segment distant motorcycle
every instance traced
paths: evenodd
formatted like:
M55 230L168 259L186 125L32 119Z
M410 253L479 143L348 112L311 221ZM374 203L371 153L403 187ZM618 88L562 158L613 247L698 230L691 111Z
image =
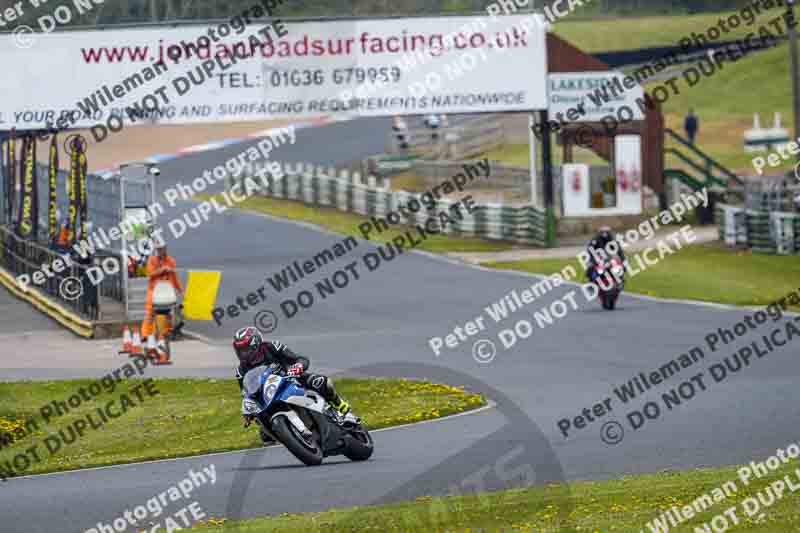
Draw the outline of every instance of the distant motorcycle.
M277 373L274 367L263 365L250 370L243 379L242 414L250 420L255 420L266 433L282 444L296 457L306 465L319 465L326 456L343 455L354 461L368 460L373 452L373 441L367 429L352 415L345 416L334 409L318 394L301 386L297 379Z
M614 310L618 298L624 287L624 268L620 260L616 257L610 257L596 262L594 269L595 274L594 278L594 282L598 287L598 297L604 309L609 310Z

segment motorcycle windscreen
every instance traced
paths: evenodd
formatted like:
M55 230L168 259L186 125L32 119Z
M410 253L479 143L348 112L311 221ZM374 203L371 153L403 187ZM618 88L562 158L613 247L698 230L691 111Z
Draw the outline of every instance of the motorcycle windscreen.
M243 380L243 396L249 397L260 391L262 381L262 377L264 373L269 371L269 367L262 365L248 371Z

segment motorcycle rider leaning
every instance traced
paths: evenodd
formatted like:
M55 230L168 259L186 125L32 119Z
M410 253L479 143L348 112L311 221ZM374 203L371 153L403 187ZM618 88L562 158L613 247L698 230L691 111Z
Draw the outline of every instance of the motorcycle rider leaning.
M599 228L598 232L589 242L587 246L588 255L589 255L588 265L585 273L588 280L594 283L594 277L596 263L598 256L603 258L602 254L609 255L610 251L606 249L607 245L616 239L615 238L609 226L603 226ZM626 263L626 258L620 242L617 242L617 253L624 268L627 270Z
M260 331L254 327L246 327L238 330L234 335L233 346L240 363L236 370L236 376L241 390L243 386L243 379L248 371L261 365L272 365L279 368L282 373L286 375L296 377L303 386L320 394L331 406L348 419L356 419L350 412L350 405L338 395L331 380L326 376L306 372L310 366L309 359L295 353L279 341L265 341ZM273 442L272 438L261 429L261 439L266 444ZM245 427L249 426L251 419L245 418Z

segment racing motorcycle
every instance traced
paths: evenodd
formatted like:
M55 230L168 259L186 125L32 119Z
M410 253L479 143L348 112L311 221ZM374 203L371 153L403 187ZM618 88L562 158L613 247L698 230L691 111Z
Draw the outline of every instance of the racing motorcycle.
M244 377L242 395L242 413L249 420L255 420L268 435L285 446L293 455L308 466L320 465L325 456L343 455L354 461L368 460L373 452L373 441L367 429L351 414L344 416L332 407L318 393L304 388L294 377L286 376L278 368L263 365L250 370Z
M615 257L601 259L597 261L594 268L595 275L593 280L598 287L598 297L604 309L609 310L614 310L618 298L624 287L624 268L619 258Z

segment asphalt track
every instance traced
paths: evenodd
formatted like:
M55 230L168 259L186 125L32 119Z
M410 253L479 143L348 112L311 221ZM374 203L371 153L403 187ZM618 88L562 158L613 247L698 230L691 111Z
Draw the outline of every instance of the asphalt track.
M351 254L278 295L268 286L266 303L222 324L192 323L189 327L219 344L227 343L234 328L252 324L256 310L271 309L280 317L274 336L312 359L313 368L377 375L424 376L481 391L499 404L492 409L458 418L376 433L376 454L367 464L330 459L320 468L304 468L282 448L218 455L16 479L0 484L0 520L3 532L83 531L102 521L107 523L186 476L188 471L214 464L219 478L214 486L199 488L195 498L209 515L219 517L248 516L320 510L445 493L514 486L557 479L600 479L660 470L729 465L762 458L798 440L798 338L719 384L712 381L705 367L784 323L770 323L707 356L700 362L625 406L611 391L640 372L650 373L703 341L707 334L740 321L746 311L622 295L617 311L609 313L578 295L579 309L503 351L496 334L574 288L565 284L498 325L486 317L487 330L436 357L427 345L431 336L443 336L484 312L483 308L515 288L521 289L536 281L534 277L475 268L420 253L406 253L368 273L360 260L374 246L361 241ZM181 267L222 269L223 281L218 302L227 303L265 284L265 278L297 259L310 258L342 238L308 227L260 216L227 211L170 245ZM274 159L338 164L380 151L389 121L362 120L300 130L297 144L279 149ZM357 261L361 278L288 320L280 314L279 301L301 289L314 290L314 280L330 275L349 261ZM624 416L700 372L705 372L708 387L680 405L633 432ZM179 179L189 179L241 149L229 147L163 164L164 187ZM613 412L565 439L557 429L557 420L575 415L610 396ZM486 365L472 357L472 342L483 337L498 343L497 357ZM613 446L600 439L601 424L613 420L624 424L624 440ZM517 473L532 469L534 475L501 475L497 465L515 461ZM233 368L233 355L208 372L218 376ZM477 474L481 483L465 483ZM184 506L175 502L168 513Z
M57 330L60 326L55 322L36 310L32 305L23 303L9 292L5 287L0 287L0 340L6 335L11 336L17 336L24 332L28 332L34 334L38 331L48 331Z

